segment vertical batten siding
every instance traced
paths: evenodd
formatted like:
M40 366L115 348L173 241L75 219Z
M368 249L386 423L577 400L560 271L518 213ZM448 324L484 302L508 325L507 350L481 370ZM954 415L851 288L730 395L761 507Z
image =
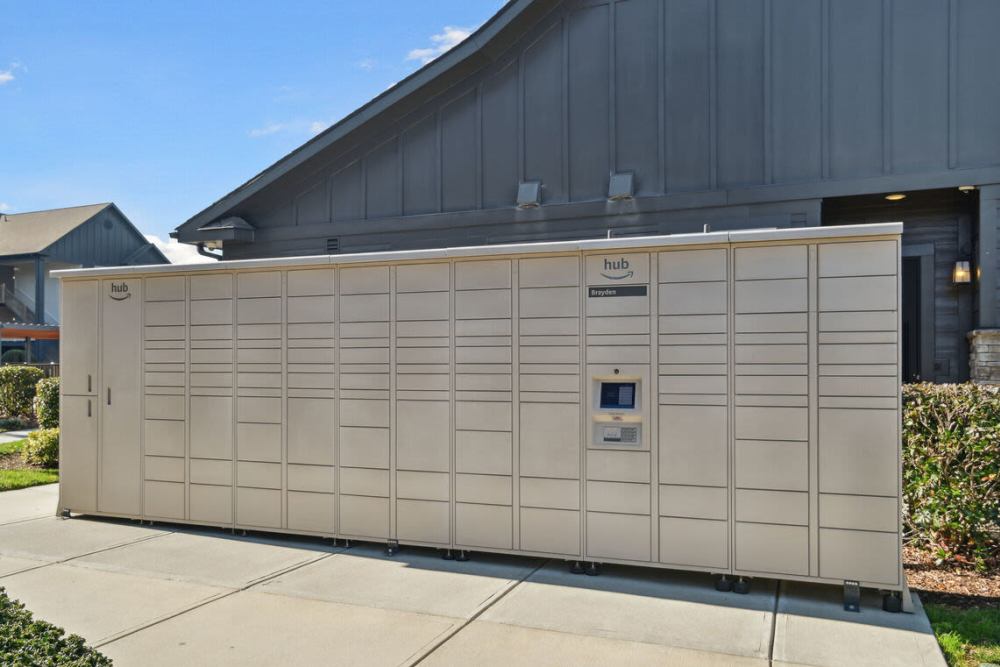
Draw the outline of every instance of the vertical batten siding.
M945 174L952 169L1000 165L1000 119L981 110L1000 106L1000 81L989 68L996 48L991 28L1000 21L1000 4L987 0L572 0L548 3L501 48L448 74L246 201L240 213L259 229L254 247L232 249L233 257L318 251L327 237L342 236L344 250L376 249L365 229L332 231L331 224L378 218L407 231L382 244L416 247L500 237L499 231L469 232L482 216L426 234L439 213L484 210L505 212L491 224L515 226L504 239L554 232L546 227L528 230L526 221L545 218L545 210L526 215L513 209L518 181L541 180L544 204L604 201L611 171L633 171L638 197L720 192L766 185L798 184L797 196L819 197L810 184L900 175Z

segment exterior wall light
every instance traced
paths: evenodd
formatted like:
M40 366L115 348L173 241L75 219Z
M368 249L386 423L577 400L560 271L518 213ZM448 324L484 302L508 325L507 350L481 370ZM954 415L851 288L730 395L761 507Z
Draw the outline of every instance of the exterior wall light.
M906 199L907 195L903 193L893 193L885 196L886 200L895 202L896 201L900 201Z
M977 188L973 185L961 185L963 186L958 186L958 190L966 194L972 192Z
M969 261L960 260L955 262L952 274L952 281L954 285L968 284L972 282L971 266Z

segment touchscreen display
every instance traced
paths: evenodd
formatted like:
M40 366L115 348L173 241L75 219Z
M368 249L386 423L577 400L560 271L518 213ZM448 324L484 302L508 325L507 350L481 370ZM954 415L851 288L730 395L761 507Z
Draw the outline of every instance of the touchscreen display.
M635 398L636 382L602 382L600 389L600 408L614 410L635 409Z

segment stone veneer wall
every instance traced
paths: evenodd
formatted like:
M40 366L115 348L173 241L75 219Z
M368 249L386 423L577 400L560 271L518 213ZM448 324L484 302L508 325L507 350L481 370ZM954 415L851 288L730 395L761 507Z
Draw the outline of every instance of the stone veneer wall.
M979 383L995 383L1000 384L1000 329L979 329L971 331L968 336L970 343L970 377L972 381Z

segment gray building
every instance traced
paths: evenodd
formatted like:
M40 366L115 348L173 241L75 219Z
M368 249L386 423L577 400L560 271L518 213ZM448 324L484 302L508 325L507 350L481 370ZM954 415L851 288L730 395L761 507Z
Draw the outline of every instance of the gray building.
M58 350L54 342L41 342L46 333L57 332L61 320L60 309L59 279L50 276L53 270L71 268L170 263L161 251L148 241L114 203L97 204L21 213L0 214L0 328L2 332L2 353L20 349L36 362L58 359ZM26 344L29 339L38 341L32 346Z
M217 249L230 259L701 231L895 221L903 221L904 378L954 382L970 378L970 339L975 379L1000 379L999 348L990 346L1000 322L997 304L1000 191L1000 49L1000 2L985 0L512 0L465 42L393 87L184 223L173 233L180 241Z

